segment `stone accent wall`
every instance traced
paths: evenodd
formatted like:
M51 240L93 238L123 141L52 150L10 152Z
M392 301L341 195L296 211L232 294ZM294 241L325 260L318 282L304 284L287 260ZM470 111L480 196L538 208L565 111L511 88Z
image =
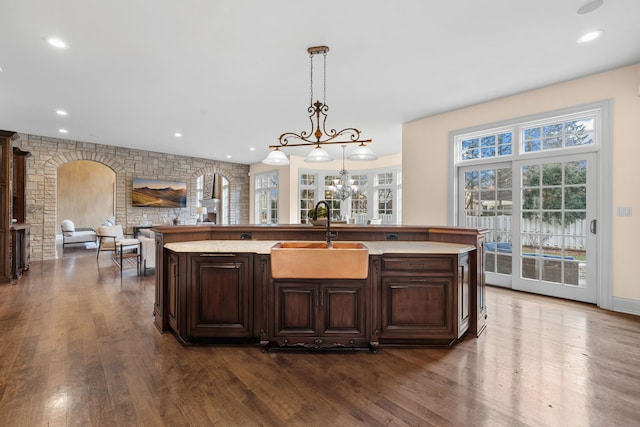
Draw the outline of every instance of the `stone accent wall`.
M60 228L60 219L56 218L57 184L57 168L65 163L78 160L89 160L101 163L112 169L116 174L115 204L116 208L115 220L125 228L126 232L131 233L134 226L145 220L168 225L175 214L175 209L157 208L133 208L131 198L132 178L137 177L187 182L189 196L187 209L180 209L180 217L196 217L196 181L198 177L207 173L217 173L229 179L230 193L230 224L249 224L249 166L226 162L84 142L22 134L12 145L32 153L27 159L25 192L26 198L26 222L31 224L31 260L45 260L57 258L55 238Z

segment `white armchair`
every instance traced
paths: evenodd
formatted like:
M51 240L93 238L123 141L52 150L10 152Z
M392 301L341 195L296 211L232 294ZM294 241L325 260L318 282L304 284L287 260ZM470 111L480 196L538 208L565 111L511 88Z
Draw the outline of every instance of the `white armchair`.
M76 228L72 220L66 219L61 222L61 226L63 242L63 247L70 244L85 243L95 243L97 238L96 231L92 228Z
M146 275L147 269L155 269L156 263L155 241L155 237L154 232L144 229L146 230L140 230L140 233L138 237L141 247L142 266L141 267L143 274Z
M122 227L121 225L116 225L104 226L98 226L97 236L98 238L98 242L97 259L101 251L111 251L115 252L119 251L121 246L123 250L137 249L139 242L137 239L125 238Z
M113 251L114 255L111 259L120 267L120 274L122 278L122 275L125 261L134 261L137 269L137 274L140 274L141 266L141 243L138 239L132 238L125 238L121 224L117 225L103 226L98 226L98 237L99 241L96 260L100 259L99 258L100 251Z

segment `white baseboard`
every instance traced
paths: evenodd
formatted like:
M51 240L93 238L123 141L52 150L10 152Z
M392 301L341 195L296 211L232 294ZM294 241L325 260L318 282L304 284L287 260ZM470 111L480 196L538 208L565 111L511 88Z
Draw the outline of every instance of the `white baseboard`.
M637 300L619 297L613 297L613 311L636 315L640 315L640 300Z
M613 311L640 316L640 300L618 297L612 297L612 306L609 310ZM509 286L504 286L500 284L491 283L487 283L488 286L499 287L510 289L512 288Z

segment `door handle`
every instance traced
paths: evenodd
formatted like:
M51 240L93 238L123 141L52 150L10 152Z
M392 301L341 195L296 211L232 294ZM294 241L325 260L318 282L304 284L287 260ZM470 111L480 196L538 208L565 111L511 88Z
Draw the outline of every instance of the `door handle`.
M597 230L597 219L596 221L595 219L590 222L590 231L592 234L596 234Z

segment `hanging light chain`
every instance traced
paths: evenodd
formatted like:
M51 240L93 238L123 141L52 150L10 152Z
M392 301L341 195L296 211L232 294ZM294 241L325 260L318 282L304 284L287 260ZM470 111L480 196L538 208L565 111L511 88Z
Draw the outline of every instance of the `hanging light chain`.
M310 106L314 105L313 104L313 59L314 53L310 53Z
M323 54L323 104L326 105L326 90L327 60L327 56L328 48L323 46L315 48L310 48L308 49L310 56L310 104L312 107L314 102L313 93L314 87L313 80L313 68L314 55L321 53Z
M329 50L329 46L316 46L307 48L310 58L310 105L308 110L311 127L310 131L303 131L299 133L293 132L286 132L280 135L277 145L269 145L269 148L276 149L287 146L292 147L312 145L318 147L323 144L348 144L357 143L360 147L364 147L364 144L372 142L371 139L361 139L361 133L358 129L351 127L338 130L334 129L326 130L326 122L328 109L326 96L327 88L327 58ZM318 101L314 102L314 55L323 53L323 102ZM360 158L357 160L364 160L364 158Z
M327 75L326 70L327 52L326 49L323 53L324 58L323 82L323 103L326 107L326 73Z

